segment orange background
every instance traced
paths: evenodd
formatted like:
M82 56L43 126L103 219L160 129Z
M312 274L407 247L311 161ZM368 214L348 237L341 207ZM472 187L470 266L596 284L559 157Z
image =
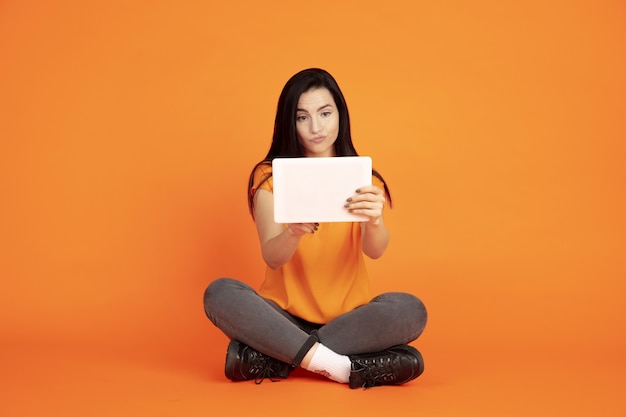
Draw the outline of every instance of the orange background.
M622 1L406 1L313 3L233 1L32 1L0 0L0 280L0 415L212 415L245 406L258 415L319 414L320 408L287 404L314 394L346 412L373 415L391 411L430 415L626 415L626 360L625 265L626 7ZM231 384L222 375L226 339L205 318L201 303L204 287L216 277L231 276L258 286L264 273L256 236L246 205L245 192L248 170L267 153L279 90L292 74L311 65L324 68L334 74L348 99L357 151L372 158L391 186L395 207L386 214L393 240L385 257L369 264L376 291L409 290L424 300L431 314L426 333L415 344L425 355L427 370L419 380L399 388L383 387L360 394L304 374L280 384Z

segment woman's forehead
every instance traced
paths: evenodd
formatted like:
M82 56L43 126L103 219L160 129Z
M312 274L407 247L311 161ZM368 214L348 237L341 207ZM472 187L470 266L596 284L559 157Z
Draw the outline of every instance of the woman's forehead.
M323 87L311 89L301 94L301 95L298 101L298 109L306 110L309 111L313 110L317 110L323 106L331 105L335 107L335 103L331 93L327 88Z

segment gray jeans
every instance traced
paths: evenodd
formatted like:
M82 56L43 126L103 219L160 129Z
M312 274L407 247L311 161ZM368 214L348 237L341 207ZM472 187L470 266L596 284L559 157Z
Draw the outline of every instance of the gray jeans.
M228 278L220 278L210 284L204 293L204 309L211 322L232 339L237 340L267 355L288 363L292 363L304 345L308 342L310 333L315 329L320 342L335 352L346 355L378 352L395 345L410 343L419 337L426 325L427 313L423 303L411 294L395 292L380 294L368 303L342 315L325 324L310 323L286 312L275 303L262 297L247 284Z

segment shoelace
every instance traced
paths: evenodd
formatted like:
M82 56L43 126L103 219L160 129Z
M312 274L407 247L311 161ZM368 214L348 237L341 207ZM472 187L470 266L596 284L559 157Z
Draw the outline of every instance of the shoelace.
M269 379L272 382L280 382L280 379L275 379L274 376L277 375L277 371L272 367L273 364L271 358L259 357L255 358L258 362L255 363L250 371L253 374L257 374L257 377L255 379L255 384L260 385L265 379Z
M364 380L363 387L368 388L375 386L394 381L397 377L394 372L393 366L395 357L383 357L365 361L364 365L363 380Z

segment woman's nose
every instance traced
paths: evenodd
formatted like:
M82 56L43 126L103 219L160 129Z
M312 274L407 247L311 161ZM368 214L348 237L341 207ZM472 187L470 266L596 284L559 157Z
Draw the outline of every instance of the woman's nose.
M316 118L312 118L311 121L311 132L314 133L319 132L321 129L321 124Z

